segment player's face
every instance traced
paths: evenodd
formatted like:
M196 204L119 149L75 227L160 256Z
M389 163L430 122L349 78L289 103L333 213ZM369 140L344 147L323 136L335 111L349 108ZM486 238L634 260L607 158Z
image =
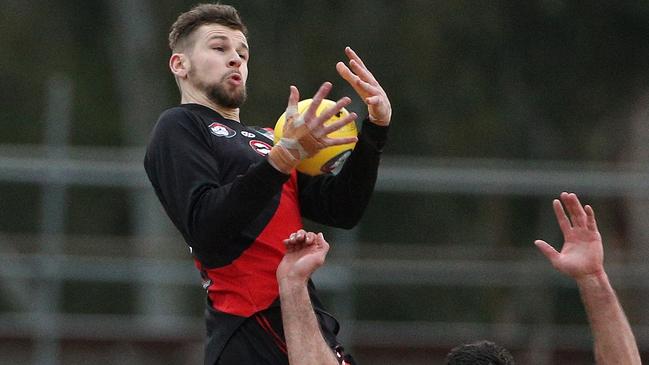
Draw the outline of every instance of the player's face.
M188 72L188 81L215 103L228 108L239 108L246 99L246 82L248 74L247 64L249 56L249 51L246 38L241 31L236 30L217 24L201 25L194 33L194 45L189 54L190 64Z

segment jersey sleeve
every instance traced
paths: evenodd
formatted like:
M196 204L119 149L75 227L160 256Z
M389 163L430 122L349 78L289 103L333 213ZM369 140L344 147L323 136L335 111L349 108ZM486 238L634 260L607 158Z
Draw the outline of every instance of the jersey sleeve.
M250 166L246 171L227 183L223 181L219 157L210 145L211 140L199 120L191 113L181 108L173 108L162 114L152 133L144 161L145 169L158 197L170 218L180 231L199 259L202 251L215 249L214 245L238 233L252 220L257 217L270 200L281 191L282 186L289 176L277 171L264 159Z
M299 174L298 178L300 203L303 216L318 223L341 228L351 228L359 222L368 204L376 182L380 157L387 139L388 127L378 126L370 122L366 119L363 124L356 147L337 175L326 174L314 176Z

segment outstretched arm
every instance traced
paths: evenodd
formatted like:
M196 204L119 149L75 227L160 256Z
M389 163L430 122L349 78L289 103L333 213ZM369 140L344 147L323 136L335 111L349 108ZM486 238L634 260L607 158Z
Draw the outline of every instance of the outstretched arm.
M325 174L314 177L299 174L301 211L304 217L322 224L348 229L354 227L360 220L368 204L376 182L381 155L386 142L392 115L391 103L385 91L357 53L348 46L344 52L348 59L347 63L341 62L336 63L336 69L339 74L356 92L367 107L368 115L363 121L357 144L337 176Z
M553 208L565 241L560 253L543 240L534 241L538 248L558 271L573 278L577 283L589 320L595 343L594 347L596 362L601 365L618 364L642 364L633 333L623 310L605 272L603 264L603 247L601 237L597 227L594 212L590 205L582 206L575 194L563 192L558 200L553 200Z
M339 365L333 352L326 343L321 333L308 293L307 282L312 273L324 263L329 246L321 233L306 232L301 230L292 234L285 242L287 251L276 272L279 286L283 326L287 345L289 362L292 365Z

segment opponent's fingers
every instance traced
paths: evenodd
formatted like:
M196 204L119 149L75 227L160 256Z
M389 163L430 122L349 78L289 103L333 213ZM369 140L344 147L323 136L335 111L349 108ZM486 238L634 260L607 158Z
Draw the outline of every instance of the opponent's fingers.
M305 120L310 120L314 117L316 112L322 101L328 94L332 88L332 84L329 82L324 82L320 87L313 97L311 103L305 112L304 116Z
M564 211L562 204L558 199L553 199L553 209L559 226L564 236L569 232L572 227L570 222Z
M286 248L286 253L291 253L295 251L296 249L296 243L293 241L289 239L284 239L283 242Z
M569 214L573 226L585 227L587 224L586 214L576 194L572 193L562 193L561 198Z
M587 228L592 231L598 232L598 229L596 221L594 209L589 205L587 205L584 207L587 217Z
M289 236L288 242L286 243L287 247L287 252L297 252L303 249L304 247L310 245L307 241L308 235L309 233L302 229L300 229Z
M296 242L304 240L304 238L306 233L307 232L302 229L299 230L290 234L288 240L292 243L296 243Z
M307 246L311 246L315 240L316 238L316 234L312 232L307 232L305 237L304 242Z
M307 233L307 232L301 229L297 231L295 235L295 241L304 241L306 237Z
M326 241L322 232L319 232L317 235L316 240L316 244L317 244L323 247L327 250L329 249L329 245L327 241Z
M355 121L357 117L356 113L352 112L339 120L327 125L323 127L323 136L326 136L333 132L338 130L350 123Z
M560 254L556 249L546 242L542 240L535 240L534 243L544 256L554 265L555 262L558 258Z
M320 232L318 235L320 239L320 242L326 251L327 253L330 247L330 244L326 240L323 235L324 234Z
M323 234L320 232L316 235L315 244L317 249L322 250L323 254L321 257L319 264L320 265L324 264L326 255L328 253L329 247L330 247L328 243L324 238Z

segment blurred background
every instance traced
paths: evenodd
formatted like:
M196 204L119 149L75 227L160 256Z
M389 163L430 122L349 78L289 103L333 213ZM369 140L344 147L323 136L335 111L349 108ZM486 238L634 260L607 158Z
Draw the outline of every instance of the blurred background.
M591 336L575 284L555 272L531 242L540 237L560 247L561 237L550 203L562 191L574 191L595 208L605 244L606 267L626 311L645 359L649 356L649 28L649 1L522 1L227 1L238 8L248 27L251 52L248 101L242 110L242 120L251 125L272 126L285 108L290 83L297 85L306 98L326 79L335 83L331 98L355 94L334 71L346 45L353 46L380 81L394 104L393 124L374 197L359 227L347 232L306 222L308 228L323 230L333 246L329 260L314 279L331 311L340 318L344 343L361 364L438 364L450 348L463 342L489 338L511 349L520 364L591 364ZM202 364L204 293L185 244L163 212L145 176L142 163L147 136L161 111L179 103L178 91L168 69L167 33L176 16L196 3L192 1L150 0L32 1L0 0L0 93L0 362L4 364ZM365 111L357 97L349 110Z

